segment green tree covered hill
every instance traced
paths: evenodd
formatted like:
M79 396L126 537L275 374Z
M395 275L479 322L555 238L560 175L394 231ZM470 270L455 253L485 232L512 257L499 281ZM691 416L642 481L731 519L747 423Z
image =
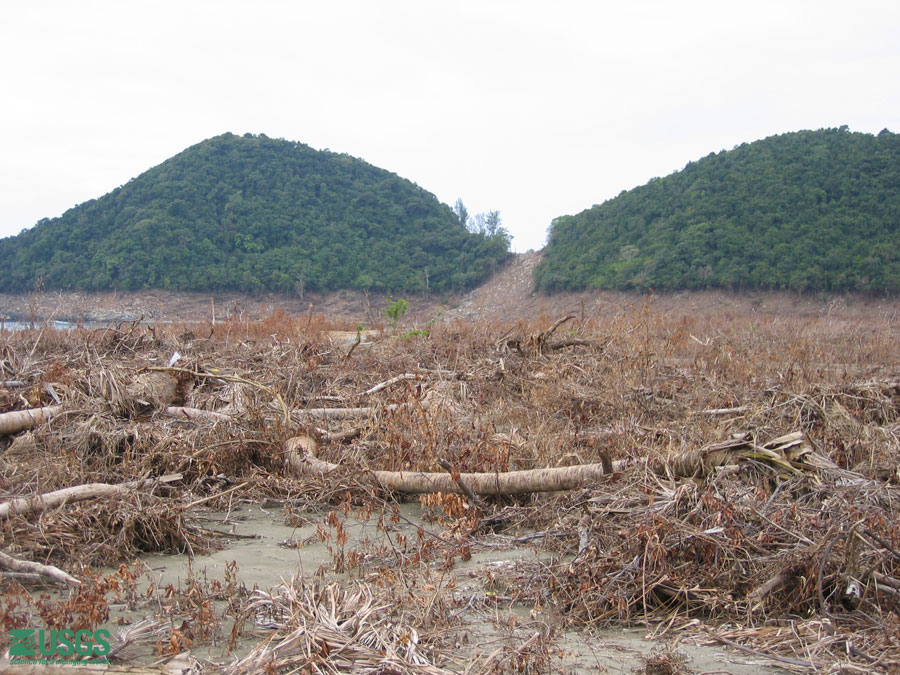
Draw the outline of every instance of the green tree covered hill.
M711 287L845 291L884 293L900 291L900 136L885 130L876 136L851 132L843 127L775 136L706 157L665 178L658 178L576 215L556 218L552 223L543 262L535 272L537 288L546 291L605 288L693 289Z
M58 218L44 220L17 236L0 240L0 291L31 290L40 278L44 288L100 289L139 289L277 291L326 290L348 288L401 291L458 289L481 282L508 253L508 238L503 228L491 234L470 232L450 208L413 183L347 155L315 150L299 143L259 136L226 134L199 143L104 196L73 208Z

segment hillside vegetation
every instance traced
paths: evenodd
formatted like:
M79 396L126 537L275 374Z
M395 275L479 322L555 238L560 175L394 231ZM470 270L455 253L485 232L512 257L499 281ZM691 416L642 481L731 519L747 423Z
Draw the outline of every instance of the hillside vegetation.
M77 206L60 217L43 221L18 236L0 240L0 291L25 291L36 287L90 290L121 289L220 290L297 292L349 288L397 291L460 289L481 282L508 253L508 238L502 227L491 234L470 232L449 207L411 182L347 155L315 150L303 144L261 136L224 134L197 144L102 197Z
M538 289L546 291L612 288L696 289L709 287L878 292L900 292L900 136L885 130L876 136L851 132L843 128L783 134L710 155L665 178L659 178L576 215L554 219L544 257L535 274Z

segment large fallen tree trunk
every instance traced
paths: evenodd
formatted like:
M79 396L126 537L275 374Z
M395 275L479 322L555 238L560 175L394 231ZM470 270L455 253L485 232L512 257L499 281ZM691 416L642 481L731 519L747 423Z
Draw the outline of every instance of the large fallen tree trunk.
M62 412L64 406L58 405L9 412L0 414L0 436L13 434L36 427ZM194 420L204 419L213 421L217 420L234 422L234 418L229 415L212 411L184 407L170 406L164 409L165 413L171 416Z
M0 569L8 570L19 573L28 574L35 574L45 577L62 584L72 586L79 586L81 582L77 579L73 577L56 567L34 562L20 560L7 555L7 554L0 552Z
M29 513L37 513L67 503L115 495L127 494L144 487L181 480L182 474L170 474L158 478L133 481L118 484L96 483L78 485L31 497L16 498L0 504L0 517L5 517L16 514Z
M440 473L409 471L390 471L376 470L369 473L383 489L412 493L464 493L458 482L464 483L473 493L483 495L509 495L566 490L582 487L601 481L608 474L602 463L518 471L482 473L461 473L457 478L449 473ZM317 473L322 474L341 469L340 465L316 458L317 443L309 436L299 436L287 440L286 449L289 463L295 471L302 474ZM621 461L613 464L613 471L619 471L625 462Z
M9 412L0 414L0 435L8 435L32 428L48 420L53 416L59 413L62 409L61 405L50 406Z

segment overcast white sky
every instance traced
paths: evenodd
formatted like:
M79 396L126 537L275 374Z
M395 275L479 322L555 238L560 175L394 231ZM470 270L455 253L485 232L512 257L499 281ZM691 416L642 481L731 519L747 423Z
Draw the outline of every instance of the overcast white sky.
M498 209L518 251L542 247L554 216L575 213L710 153L778 133L848 124L853 131L900 130L900 2L889 0L628 1L490 1L208 1L8 0L0 16L0 236L8 236L89 199L99 197L187 147L224 131L262 133L351 154L416 182L450 205L461 196L471 213Z

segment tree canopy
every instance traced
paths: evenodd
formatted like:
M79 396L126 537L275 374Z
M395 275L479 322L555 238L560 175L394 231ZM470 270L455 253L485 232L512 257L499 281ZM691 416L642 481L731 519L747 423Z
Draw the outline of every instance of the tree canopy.
M535 273L537 288L547 291L605 288L697 289L710 287L842 291L893 293L900 291L900 136L885 130L876 136L841 128L783 134L710 155L664 178L658 178L576 215L558 217L552 222L544 258Z
M470 232L449 207L413 183L348 155L316 150L299 143L253 135L237 136L229 133L200 142L100 198L76 206L58 218L46 219L16 236L0 240L0 291L26 291L36 286L87 290L136 289L276 291L328 290L346 288L401 291L461 289L481 282L510 252L506 235Z

